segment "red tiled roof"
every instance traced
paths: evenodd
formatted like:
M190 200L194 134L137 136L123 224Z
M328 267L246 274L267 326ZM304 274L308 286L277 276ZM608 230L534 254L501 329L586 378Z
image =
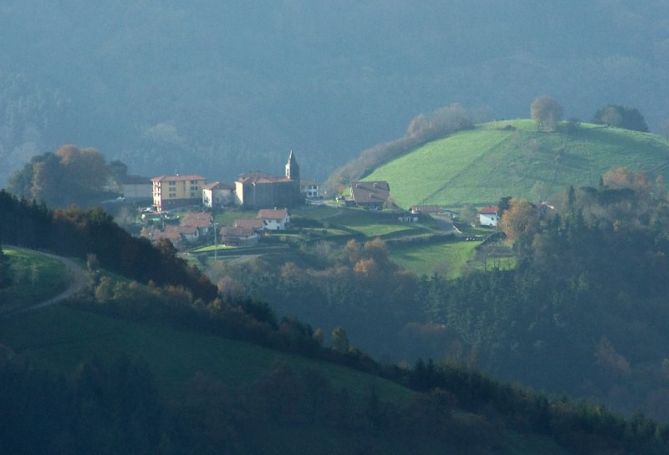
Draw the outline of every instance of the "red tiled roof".
M258 211L257 218L261 219L280 220L284 219L288 216L288 212L285 208L283 209L262 209Z
M494 215L498 214L498 207L496 206L489 206L482 208L479 212L480 214L489 215Z
M220 234L222 238L229 237L249 237L257 233L256 232L255 229L253 229L242 227L235 227L223 226L220 230Z
M390 190L388 181L370 181L368 182L354 182L351 187L352 195L355 202L359 204L372 203L385 203L388 199Z
M234 220L233 227L237 228L250 229L254 230L263 228L264 226L262 219L256 219L240 219Z
M205 212L188 212L180 221L180 225L199 228L203 228L211 226L212 222L212 218L210 214Z
M205 180L205 178L201 176L197 175L164 175L160 176L154 177L151 179L153 182L172 181L196 180Z

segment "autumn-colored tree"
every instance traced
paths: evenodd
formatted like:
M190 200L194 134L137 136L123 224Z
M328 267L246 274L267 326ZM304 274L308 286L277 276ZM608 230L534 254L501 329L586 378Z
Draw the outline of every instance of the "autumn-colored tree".
M562 107L554 98L547 96L542 96L534 99L531 105L531 118L536 122L539 129L547 131L555 131L562 118Z
M536 206L525 200L513 198L510 202L509 207L504 213L500 222L500 226L502 230L506 235L508 239L514 242L524 238L530 237L536 230L538 226L538 211Z
M649 188L650 184L645 174L638 172L631 171L630 169L623 167L615 168L608 171L602 176L602 181L605 186L615 189L629 188L636 190L646 190Z

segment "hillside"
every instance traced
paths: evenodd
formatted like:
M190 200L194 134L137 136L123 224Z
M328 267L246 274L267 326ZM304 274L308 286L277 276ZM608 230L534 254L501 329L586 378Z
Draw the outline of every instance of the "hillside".
M252 4L245 2L204 0L191 4L163 0L121 1L95 5L80 1L3 0L0 18L0 36L4 45L0 58L0 125L0 186L33 155L50 151L65 143L96 147L110 158L120 158L141 174L157 175L175 171L200 173L213 179L229 179L252 169L280 170L286 152L292 147L304 162L303 173L319 179L366 147L402 133L410 117L456 101L503 118L524 115L533 96L550 94L558 98L570 115L588 119L601 105L611 102L637 106L656 130L667 116L663 101L668 91L669 48L664 25L669 6L658 0L615 2L615 7L603 7L601 2L493 2L489 0L408 2L397 0L318 2L306 0Z
M460 132L448 137L428 143L411 152L376 169L364 180L386 180L390 182L392 197L399 206L406 207L418 204L438 204L452 206L467 204L481 205L495 202L505 195L541 200L568 186L597 185L602 174L611 168L624 166L631 169L669 177L669 142L657 135L589 124L582 124L572 132L539 132L531 120L515 120L486 123L473 130Z
M2 249L9 259L10 271L12 278L12 284L8 288L0 289L0 314L20 306L42 302L57 295L66 289L70 281L70 277L65 264L52 256L29 250L6 247Z

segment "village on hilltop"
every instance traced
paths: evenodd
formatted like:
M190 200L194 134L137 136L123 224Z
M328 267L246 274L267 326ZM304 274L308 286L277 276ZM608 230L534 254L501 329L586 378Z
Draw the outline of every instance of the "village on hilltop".
M151 201L152 205L143 209L141 214L142 226L140 235L153 241L166 239L179 248L208 241L236 247L252 246L257 244L263 233L283 231L290 227L291 221L290 209L306 205L325 205L323 192L319 183L313 180L302 179L295 153L291 150L284 169L284 175L279 176L257 171L242 174L232 183L209 181L201 175L164 175L148 178L129 176L123 184L124 197L131 202ZM392 206L389 183L385 181L357 181L351 183L347 196L338 196L332 203L341 207L357 207L376 211ZM403 223L417 223L421 214L452 219L455 214L441 207L424 205L413 207L396 218ZM477 223L482 226L495 227L499 219L497 206L489 206L479 210ZM226 219L225 223L216 223L214 214L224 212L235 213L239 211L241 217Z

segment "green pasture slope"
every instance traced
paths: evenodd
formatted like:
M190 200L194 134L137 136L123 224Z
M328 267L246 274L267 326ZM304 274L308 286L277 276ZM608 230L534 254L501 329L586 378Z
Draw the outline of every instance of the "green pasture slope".
M583 123L573 132L540 132L531 120L513 120L488 123L426 144L411 152L376 169L364 180L387 180L390 184L392 197L397 204L405 208L418 204L437 204L456 207L465 204L482 205L498 201L500 197L511 195L537 200L543 199L568 186L596 185L601 175L609 169L622 166L669 178L669 142L658 135Z
M253 382L269 372L274 364L283 363L297 370L309 369L318 371L330 380L336 389L346 388L356 399L362 399L373 387L381 400L407 406L416 393L390 381L338 365L272 350L248 343L193 332L177 330L160 325L130 321L104 316L79 309L74 305L56 305L41 310L0 318L0 345L28 358L37 366L69 374L83 361L94 359L103 363L113 361L123 354L144 361L155 375L159 389L170 401L178 402L186 392L189 382L199 371L215 377L228 386L235 387ZM269 434L263 434L261 453L309 453L314 450L319 453L353 453L347 434L316 428L305 432L305 427L278 426ZM504 440L505 449L499 452L508 454L541 453L560 455L567 453L549 437L535 434L519 434L508 430ZM435 446L433 441L417 441L420 453L440 453L439 446ZM405 447L394 447L390 440L383 453L406 453Z
M9 257L13 283L10 287L0 290L0 313L17 305L26 305L40 302L56 295L65 290L70 281L65 266L57 260L34 251L19 249L3 246L3 252Z
M395 402L407 402L414 392L389 381L335 364L272 350L252 344L194 332L177 330L157 324L143 323L109 317L79 309L74 305L55 305L39 310L0 318L0 343L42 366L66 373L73 371L76 366L86 360L112 361L124 354L141 359L147 363L156 376L160 389L171 395L180 395L189 380L199 371L212 375L231 387L250 383L269 371L275 363L281 362L297 369L315 369L330 379L335 387L347 389L353 393L363 395L373 386L383 399Z

